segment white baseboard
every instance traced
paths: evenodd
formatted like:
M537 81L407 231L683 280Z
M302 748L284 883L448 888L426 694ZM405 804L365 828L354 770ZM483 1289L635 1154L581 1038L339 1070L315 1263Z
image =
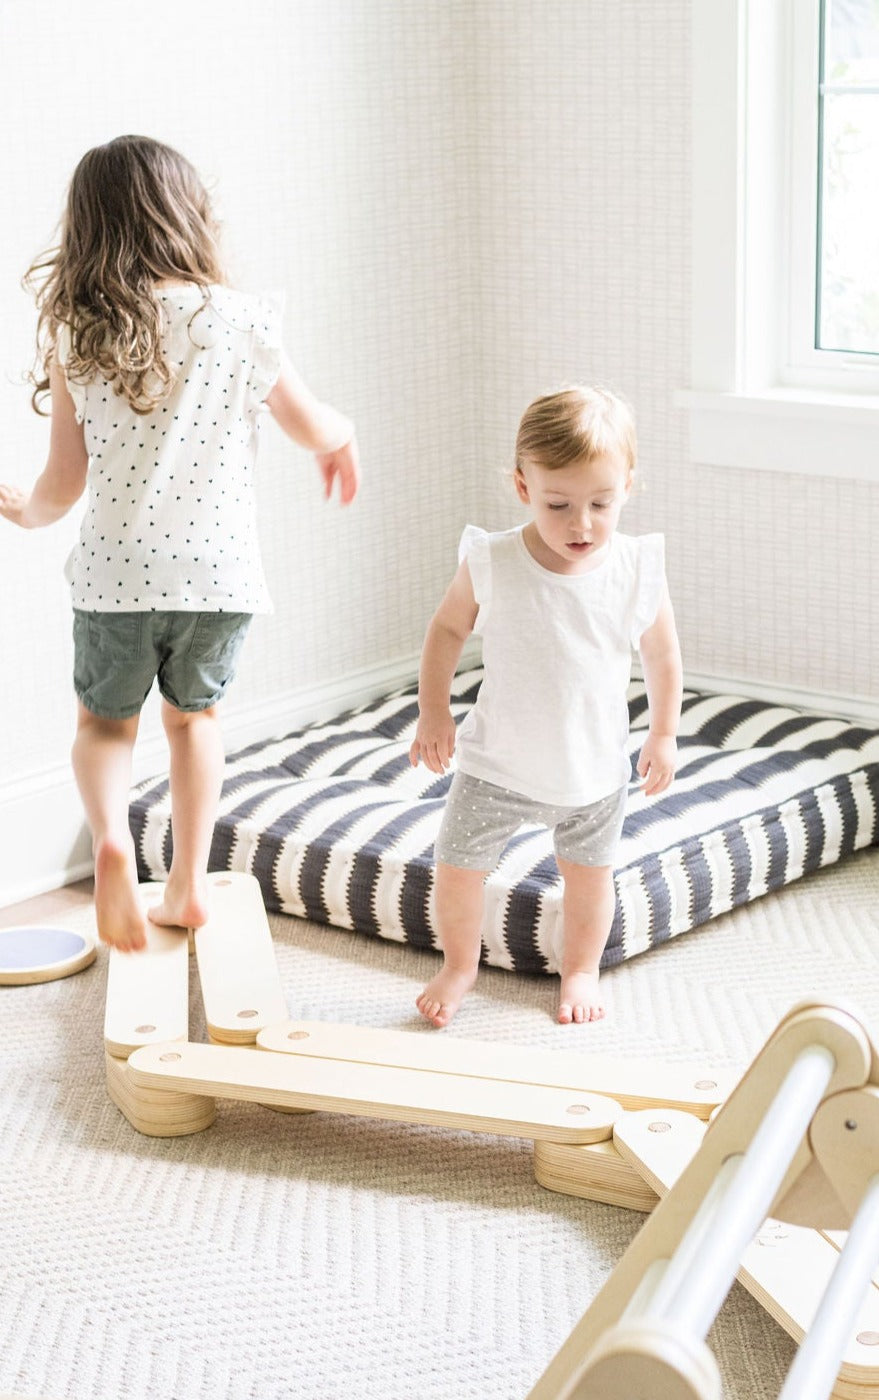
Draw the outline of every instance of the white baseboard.
M13 904L88 876L92 869L89 836L83 820L79 796L69 766L61 763L0 786L0 906ZM365 704L414 679L418 668L417 652L304 690L276 695L261 703L236 706L229 701L223 712L223 730L228 752L333 716L346 709ZM819 693L736 678L687 672L684 683L690 688L742 695L771 703L844 716L879 727L879 703L868 698ZM135 755L135 780L163 771L167 760L163 737L155 736L138 745ZM479 652L469 647L462 661L475 664Z
M0 905L13 904L89 876L92 871L91 843L83 818L82 805L69 766L63 765L53 769L46 769L31 778L0 786Z
M683 680L685 690L693 690L760 700L765 703L854 721L870 727L879 727L879 701L869 696L852 695L829 691L819 691L771 682L763 682L750 678L685 670ZM633 679L643 680L643 671L636 657L632 671Z
M879 727L879 701L872 697L846 695L828 691L822 692L803 688L734 677L686 671L684 678L685 688L740 696L751 699L758 699L768 703L857 721L871 727Z

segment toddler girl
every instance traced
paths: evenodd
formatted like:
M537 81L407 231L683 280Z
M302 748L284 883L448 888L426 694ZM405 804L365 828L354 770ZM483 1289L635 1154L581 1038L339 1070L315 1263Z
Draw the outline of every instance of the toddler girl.
M24 529L48 525L65 514L87 489L86 511L66 569L74 610L74 684L79 703L73 766L94 840L97 925L102 940L126 951L146 945L128 816L132 753L142 704L157 677L170 753L173 856L164 896L148 916L158 924L200 926L206 921L207 867L225 757L215 707L232 679L237 655L253 613L270 610L256 533L253 475L261 411L265 406L289 437L316 454L328 498L336 481L343 504L352 501L359 484L358 453L351 422L313 397L281 351L279 313L269 302L226 286L209 199L193 167L177 152L151 139L126 135L87 152L73 173L58 246L33 265L26 280L37 289L39 366L33 406L47 389L51 400L51 433L47 465L30 492L0 485L0 514Z
M558 1020L563 1023L594 1021L604 1015L598 968L614 914L613 860L623 821L629 770L627 693L633 646L640 651L649 701L650 725L637 766L647 796L662 792L673 780L681 699L681 656L665 579L662 536L629 537L615 532L634 477L636 448L632 414L620 399L603 389L575 387L543 396L530 405L519 424L514 483L532 518L524 527L490 535L469 526L462 537L460 566L428 629L421 663L418 724L409 759L442 774L457 747L457 765L436 845L436 912L444 966L416 1000L421 1013L438 1028L447 1025L478 974L484 881L512 834L525 822L552 828L556 857L564 882L564 943ZM464 643L472 630L483 634L484 677L477 700L457 734L450 708L450 686Z

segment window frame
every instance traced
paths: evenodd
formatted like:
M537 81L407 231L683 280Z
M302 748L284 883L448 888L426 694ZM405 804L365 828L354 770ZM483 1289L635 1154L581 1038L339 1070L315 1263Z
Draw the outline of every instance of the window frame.
M875 357L814 350L815 266L817 235L817 51L819 0L692 0L692 94L693 172L691 385L675 398L689 412L692 459L710 464L879 481L879 367Z

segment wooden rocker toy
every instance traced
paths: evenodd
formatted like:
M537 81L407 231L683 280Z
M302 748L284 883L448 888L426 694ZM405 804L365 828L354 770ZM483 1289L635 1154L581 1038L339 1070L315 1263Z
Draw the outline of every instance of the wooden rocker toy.
M325 1111L532 1139L537 1182L551 1190L654 1212L527 1400L721 1400L718 1368L704 1339L736 1275L801 1346L779 1400L879 1400L879 1291L871 1276L879 1258L879 1061L865 1030L848 1010L806 1003L787 1015L736 1088L735 1076L705 1067L501 1046L428 1034L289 1020L259 885L249 874L212 874L211 918L190 936L150 924L145 954L109 953L105 1034L108 1093L135 1129L153 1136L174 1136L201 1131L213 1124L217 1098L249 1100L286 1112ZM189 943L196 953L209 1043L188 1040ZM144 902L159 898L162 886L143 885Z

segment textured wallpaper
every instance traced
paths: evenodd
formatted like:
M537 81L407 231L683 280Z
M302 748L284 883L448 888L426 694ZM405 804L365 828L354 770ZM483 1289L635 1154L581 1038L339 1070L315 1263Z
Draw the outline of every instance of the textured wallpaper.
M155 1L149 26L127 36L111 0L60 9L46 0L1 0L0 82L20 136L1 156L8 211L0 260L0 392L6 428L3 476L33 479L47 440L16 380L30 353L33 313L17 282L32 253L49 241L68 173L84 148L123 130L144 130L183 148L216 185L234 280L242 286L283 290L289 351L314 388L356 419L364 463L363 497L348 511L323 504L312 462L266 422L260 460L259 494L264 552L277 612L254 627L232 695L236 704L258 703L411 654L452 568L458 531L466 519L497 528L520 518L506 478L518 415L534 394L569 380L599 380L620 389L636 407L643 487L628 507L626 529L663 529L687 667L692 671L859 697L879 696L879 564L879 485L704 467L689 460L685 416L672 402L689 366L689 0L348 0L272 0L243 14L230 0ZM65 762L73 725L68 605L59 573L73 527L65 523L39 536L0 532L0 648L7 683L0 694L0 784Z
M313 389L355 419L365 468L362 494L349 510L324 502L314 462L266 420L262 426L258 487L261 535L276 613L254 623L228 704L256 704L415 653L450 568L477 461L472 408L479 331L470 310L471 232L467 224L470 56L469 5L441 0L287 0L244 9L228 0L155 1L149 25L126 29L112 0L89 0L65 9L43 0L25 6L0 0L4 42L0 44L0 86L22 137L0 156L8 215L0 257L0 314L7 329L0 352L0 390L6 425L2 477L32 481L46 456L47 428L33 416L19 378L31 355L34 316L18 280L35 252L49 243L71 169L85 148L126 130L145 131L184 149L215 188L234 283L283 292L289 353ZM24 535L4 525L0 533L0 646L7 682L0 694L0 785L65 764L74 723L69 604L60 572L76 526L67 520L51 530ZM154 704L141 727L148 736L158 731ZM86 65L101 81L82 82Z
M601 380L621 390L635 406L639 427L642 487L628 505L623 527L634 532L661 529L667 537L669 571L687 667L691 672L879 701L879 484L710 467L689 461L686 415L673 405L674 392L688 383L690 349L689 0L650 6L634 0L510 4L488 0L479 5L474 44L479 77L474 132L480 323L491 332L481 338L482 447L486 465L482 509L488 519L518 518L507 487L491 468L509 463L517 414L534 393L569 379Z

